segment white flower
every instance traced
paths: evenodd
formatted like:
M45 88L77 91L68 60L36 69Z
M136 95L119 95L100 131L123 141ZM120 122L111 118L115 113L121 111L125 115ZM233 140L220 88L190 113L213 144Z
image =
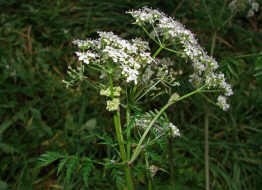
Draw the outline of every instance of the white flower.
M217 105L223 109L225 111L227 111L229 108L230 107L228 103L227 105L226 98L225 96L218 96L217 101Z
M255 2L252 2L251 5L252 10L255 10L253 11L258 12L259 8L259 3Z
M258 3L254 0L250 1L249 3L251 7L248 11L247 16L247 18L249 18L254 16L255 12L258 12L259 10L259 3Z
M84 52L76 52L77 57L78 55L78 60L81 61L82 61L87 64L89 64L89 60L88 55Z
M152 24L155 20L156 19L160 18L162 17L162 13L158 12L160 11L149 9L151 8L144 7L144 8L134 11L128 11L127 13L131 14L136 20L136 24L142 25L146 23L148 23Z
M85 47L89 46L90 40L73 40L75 41L71 42L79 47Z
M170 130L171 128L172 133L172 137L175 137L180 136L180 132L178 128L172 123L170 121L169 126Z
M129 67L123 67L122 73L127 76L127 82L134 81L135 84L137 84L137 80L139 72L135 69L133 69Z
M89 51L85 51L87 52L75 52L78 57L79 62L80 61L83 61L84 63L89 64L90 62L90 60L95 60L98 55Z
M154 177L159 169L157 166L153 165L152 165L148 168L151 174L151 177Z
M142 68L144 68L148 65L154 62L154 60L151 56L149 51L150 49L148 43L137 38L130 41L121 38L111 32L98 32L100 38L96 40L76 40L72 42L80 47L78 48L82 48L83 52L75 52L79 60L87 64L94 62L107 70L106 64L112 62L117 66L113 68L121 70L115 72L120 73L126 78L126 82L134 82L134 84L138 84L138 77L141 72Z
M153 10L149 8L145 7L136 11L129 11L136 21L135 23L139 25L143 25L147 23L153 24L154 31L150 33L154 36L158 38L162 37L163 41L174 42L175 45L179 41L183 48L183 54L191 60L194 73L190 75L189 80L191 82L197 87L205 85L209 88L219 88L223 90L225 96L231 96L233 93L231 86L227 83L223 74L217 73L218 65L217 61L213 58L209 56L199 44L193 33L189 30L188 30L179 22L170 17L168 17L163 13L157 10ZM230 7L235 8L237 1L235 0L230 3ZM256 10L258 5L253 3L252 6ZM162 72L165 74L169 74L168 70L167 72Z
M237 7L237 1L239 0L234 0L229 3L229 7L232 12L236 11Z
M252 9L250 9L247 14L247 16L248 18L253 17L255 13L254 12Z

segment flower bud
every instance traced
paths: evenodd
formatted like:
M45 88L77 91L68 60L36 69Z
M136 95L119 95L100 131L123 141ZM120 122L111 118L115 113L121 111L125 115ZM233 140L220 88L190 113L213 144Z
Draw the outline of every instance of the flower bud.
M170 104L174 103L179 100L180 96L178 93L173 93L170 98L168 102Z

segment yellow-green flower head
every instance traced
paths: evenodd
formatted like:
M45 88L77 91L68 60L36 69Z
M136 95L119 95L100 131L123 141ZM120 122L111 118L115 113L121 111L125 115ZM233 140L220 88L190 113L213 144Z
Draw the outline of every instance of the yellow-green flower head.
M110 97L111 95L111 89L109 88L105 89L101 89L100 91L100 95ZM120 96L121 88L122 87L116 86L118 87L113 87L113 95L119 97Z
M119 98L114 98L113 100L109 100L107 101L107 105L106 109L109 111L115 111L119 109L119 106L120 102Z
M170 98L168 102L171 103L173 103L179 100L180 96L178 93L173 93Z

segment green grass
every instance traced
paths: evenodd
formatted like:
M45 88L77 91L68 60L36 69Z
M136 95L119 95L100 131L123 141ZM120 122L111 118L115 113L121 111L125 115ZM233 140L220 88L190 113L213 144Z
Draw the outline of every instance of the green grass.
M217 17L218 13L210 15L214 22L212 26L206 11L218 10L222 3L213 4L211 0L207 2L208 10L202 5L202 1L185 1L178 7L180 1L130 1L126 0L98 1L69 0L45 1L11 1L0 1L1 10L0 17L0 153L0 189L28 190L32 189L114 189L124 181L118 165L113 164L105 158L114 158L117 153L116 145L113 137L114 131L110 115L105 109L102 101L90 84L83 82L80 87L73 90L66 89L61 81L67 77L67 66L76 62L72 40L96 36L96 31L113 31L128 39L143 33L137 27L131 24L131 17L123 13L130 9L135 9L145 5L160 9L179 20L195 33L201 44L210 53L211 42L215 29L219 28L227 16ZM216 45L214 51L214 55L227 75L234 89L234 96L230 99L232 108L227 112L223 112L210 104L204 104L202 97L193 97L170 108L167 112L173 122L181 129L182 137L171 141L173 155L174 179L170 179L170 163L166 161L168 157L168 139L163 140L155 147L148 147L149 159L159 170L153 179L154 189L184 190L189 189L205 189L204 132L204 119L207 112L209 117L210 177L210 189L248 190L260 189L262 182L262 165L261 161L262 151L262 78L261 74L262 62L262 45L261 24L261 9L257 16L249 19L240 14L228 25L217 31ZM142 161L138 160L137 167L134 171L137 189L147 189L146 169ZM39 156L45 154L44 164L39 163ZM100 163L106 163L106 167ZM255 54L250 56L243 55Z

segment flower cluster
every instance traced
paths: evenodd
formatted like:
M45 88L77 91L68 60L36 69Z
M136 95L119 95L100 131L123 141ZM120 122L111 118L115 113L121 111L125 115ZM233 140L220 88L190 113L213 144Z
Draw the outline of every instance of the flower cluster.
M154 81L154 79L159 80L168 84L172 86L179 86L180 84L176 79L176 77L183 74L183 70L175 71L173 67L174 66L174 62L168 57L167 58L155 59L157 60L153 63L155 64L148 65L142 75L142 83L145 84L153 85Z
M258 12L259 10L259 3L256 2L256 0L249 0L250 6L251 6L249 10L248 9L247 17L251 17L254 16L255 12Z
M110 97L111 95L111 89L109 88L105 89L101 89L100 91L100 95ZM112 96L120 96L121 88L122 87L116 86L118 87L113 87L112 94Z
M110 97L112 98L112 100L108 100L107 103L107 107L105 108L109 111L115 111L119 109L120 101L120 99L118 97L120 96L121 88L122 87L116 86L118 87L114 87L111 89L109 88L105 89L101 89L100 91L100 95Z
M229 3L229 8L230 8L232 12L237 12L242 10L240 9L246 10L246 7L248 7L248 9L246 17L249 18L254 16L255 12L258 12L259 10L259 3L255 0L234 0Z
M161 120L160 120L154 124L152 130L158 135L163 135L168 132L170 132L171 136L175 138L175 137L180 136L180 132L179 130L173 123ZM145 114L144 116L140 118L135 120L135 126L136 126L142 129L146 130L146 129L149 125L152 119L153 118L149 115Z
M119 98L113 98L112 100L108 100L107 103L107 107L105 108L109 111L115 111L119 109L120 102Z
M99 67L104 69L106 71L111 69L108 63L113 63L115 72L116 68L120 69L121 75L126 78L126 82L130 82L132 81L137 84L139 74L142 67L146 67L144 66L150 64L155 61L151 56L149 51L150 49L147 42L143 41L140 39L134 39L130 41L123 39L116 35L111 32L98 32L100 38L96 40L76 40L72 42L82 50L75 53L77 54L79 60L87 64L91 63Z
M218 88L224 91L224 96L232 96L233 92L230 85L226 83L224 75L221 73L217 72L218 64L215 59L207 55L203 48L200 46L193 33L185 28L180 22L176 21L172 18L167 16L163 13L157 10L153 10L149 8L145 7L138 10L127 12L132 15L135 20L135 24L137 24L143 27L148 23L153 26L153 37L158 39L162 38L162 41L168 42L170 44L181 44L185 56L191 60L194 72L190 77L190 81L196 86L201 86L205 85L209 89L214 88ZM227 104L220 104L220 101L218 101L218 105L222 107L223 110L227 110L230 106ZM166 44L162 44L163 48Z
M226 102L226 97L221 95L219 96L218 97L218 104L221 105L222 108L226 110L229 109L229 106Z

